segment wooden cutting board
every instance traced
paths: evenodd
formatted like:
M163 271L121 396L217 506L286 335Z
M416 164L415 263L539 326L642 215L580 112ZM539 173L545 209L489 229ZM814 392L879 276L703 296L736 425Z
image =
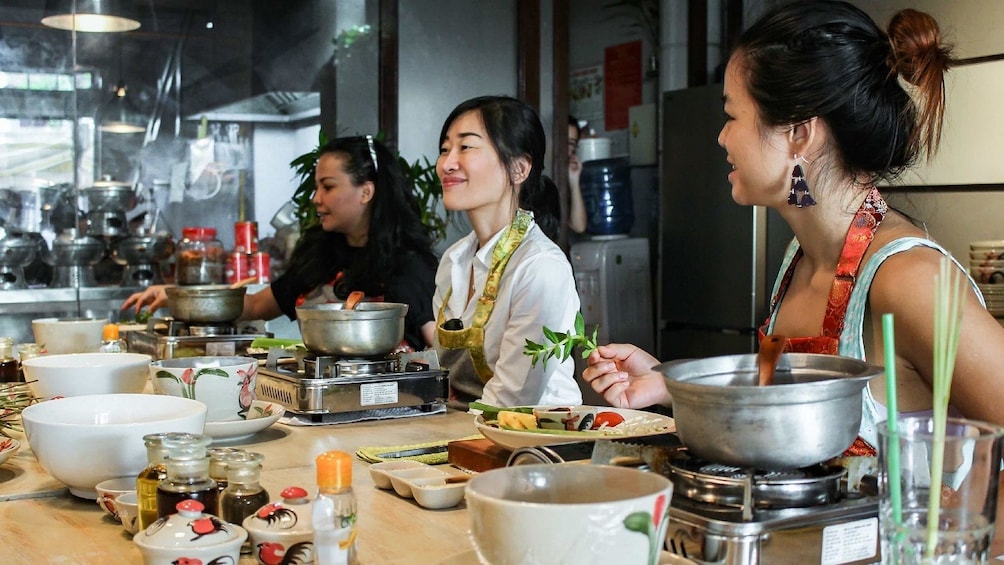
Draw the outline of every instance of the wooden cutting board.
M487 438L460 440L449 442L447 446L448 462L453 465L474 472L482 472L497 468L505 467L511 451L500 447Z

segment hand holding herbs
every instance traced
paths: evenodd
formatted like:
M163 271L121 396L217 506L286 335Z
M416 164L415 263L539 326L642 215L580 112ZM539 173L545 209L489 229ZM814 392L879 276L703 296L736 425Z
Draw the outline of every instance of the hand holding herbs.
M539 360L545 365L548 360L555 357L563 361L568 360L575 346L582 346L583 350L581 357L585 358L598 347L597 340L598 325L594 327L591 337L586 335L584 319L580 311L576 316L574 329L567 332L555 332L544 325L543 332L545 337L549 344L536 343L527 338L524 350L524 354L531 357L532 366L536 366Z

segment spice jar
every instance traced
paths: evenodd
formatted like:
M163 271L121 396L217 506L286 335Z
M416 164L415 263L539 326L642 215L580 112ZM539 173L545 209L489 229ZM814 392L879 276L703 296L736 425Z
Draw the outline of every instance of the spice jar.
M169 453L166 462L167 477L157 486L157 505L158 517L162 518L171 514L179 502L189 499L198 500L210 513L219 507L219 495L216 482L209 476L210 457L207 452L207 447L211 440L208 436L194 434L189 437L177 437L173 435L163 438L162 443Z
M182 229L183 238L176 247L176 282L180 285L203 285L220 284L224 283L226 255L222 243L217 239L215 228L203 227L186 227Z
M0 337L0 382L18 382L20 379L18 360L14 357L13 346L13 339L9 337Z
M227 477L227 485L221 497L221 516L225 521L235 524L243 524L245 518L254 514L263 506L269 503L269 494L260 484L260 474L264 458L262 454L254 452L244 452L228 454L226 471Z

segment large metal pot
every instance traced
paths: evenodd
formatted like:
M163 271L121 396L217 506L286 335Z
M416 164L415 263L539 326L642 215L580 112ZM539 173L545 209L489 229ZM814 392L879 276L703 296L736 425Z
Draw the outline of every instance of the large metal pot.
M342 303L333 303L296 307L298 323L303 341L307 348L318 353L343 356L372 356L390 353L400 344L404 335L404 321L408 308L407 304L396 303L362 302L351 310L345 310Z
M170 314L175 319L191 323L229 323L238 319L243 311L246 287L232 288L226 285L198 285L194 286L170 286L165 288L168 299L168 306Z
M654 368L664 374L673 402L673 414L681 441L695 454L712 462L763 469L791 469L819 463L839 455L854 442L860 426L862 410L861 391L870 379L883 373L885 368L842 356L810 354L783 354L779 360L773 386L757 386L757 355L734 355L665 363Z

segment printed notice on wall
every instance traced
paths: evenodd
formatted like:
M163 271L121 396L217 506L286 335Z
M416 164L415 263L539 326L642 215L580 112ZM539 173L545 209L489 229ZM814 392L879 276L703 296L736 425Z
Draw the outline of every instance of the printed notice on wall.
M596 121L602 119L604 115L603 100L603 91L604 85L602 64L571 70L570 77L569 94L570 98L569 111L570 115L581 121Z
M627 128L629 124L629 108L642 103L642 45L641 40L629 43L608 47L605 50L603 74L605 83L604 102L605 127L607 131Z

